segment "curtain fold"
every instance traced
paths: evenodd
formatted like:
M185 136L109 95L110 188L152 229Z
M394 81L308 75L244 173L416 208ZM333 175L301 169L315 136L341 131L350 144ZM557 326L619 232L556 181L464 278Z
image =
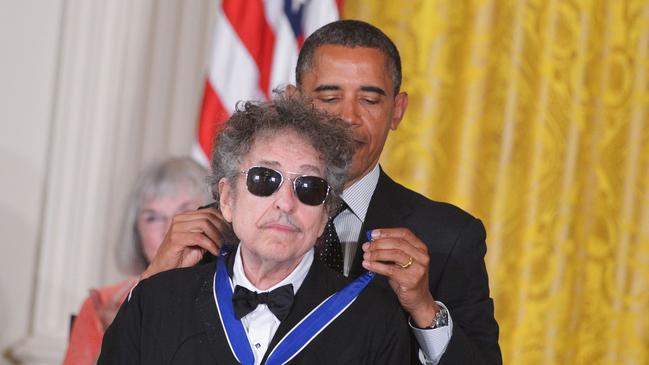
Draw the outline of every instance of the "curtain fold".
M397 2L346 0L342 17L366 20L382 29L397 43L402 56L404 72L403 89L410 94L410 104L400 128L390 136L380 163L395 180L436 200L453 202L483 220L488 231L487 265L501 333L500 342L506 364L649 364L649 160L649 2L645 0L468 0L428 0Z

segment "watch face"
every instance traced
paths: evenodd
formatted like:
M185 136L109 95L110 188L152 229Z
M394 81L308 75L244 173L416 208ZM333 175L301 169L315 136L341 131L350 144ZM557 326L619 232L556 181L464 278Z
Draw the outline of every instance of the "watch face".
M448 312L446 309L442 308L436 315L433 322L432 328L436 328L446 326L448 325Z

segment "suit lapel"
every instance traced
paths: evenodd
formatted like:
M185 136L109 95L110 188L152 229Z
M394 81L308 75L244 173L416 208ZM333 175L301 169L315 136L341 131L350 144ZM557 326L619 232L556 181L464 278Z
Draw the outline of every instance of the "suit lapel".
M292 329L312 310L329 296L343 287L344 282L340 281L332 280L333 272L328 276L328 269L315 259L306 277L295 296L291 311L285 320L281 322L269 345L262 361L262 365L266 360L269 355L283 337Z
M367 241L366 231L381 228L392 228L405 226L404 221L413 209L400 199L398 193L397 184L384 173L381 168L378 182L375 190L372 196L358 239L359 244L350 271L350 277L355 278L367 271L361 266L363 253L361 245Z
M238 363L231 350L219 317L218 312L214 298L213 289L214 271L205 274L201 277L202 283L195 302L196 308L203 324L209 340L208 347L210 352L218 364L234 364ZM232 253L228 258L228 271L231 271L233 259L234 255ZM216 266L216 260L213 265Z

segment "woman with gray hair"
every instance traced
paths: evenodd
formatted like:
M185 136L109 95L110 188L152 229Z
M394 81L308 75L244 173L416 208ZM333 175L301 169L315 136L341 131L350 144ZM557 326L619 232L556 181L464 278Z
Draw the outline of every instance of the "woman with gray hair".
M207 170L189 158L182 158L172 158L150 166L140 177L128 201L122 237L118 245L116 254L119 268L125 273L132 276L128 279L112 286L91 289L89 297L85 300L74 322L66 355L64 365L96 364L104 331L111 323L130 289L137 283L137 277L147 266L154 256L164 237L173 216L181 212L194 210L210 200L209 192L206 182Z

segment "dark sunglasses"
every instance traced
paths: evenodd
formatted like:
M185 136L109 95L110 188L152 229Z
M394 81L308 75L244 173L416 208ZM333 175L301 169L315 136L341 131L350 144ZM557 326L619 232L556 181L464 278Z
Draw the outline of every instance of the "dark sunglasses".
M245 171L240 172L246 175L246 184L249 192L254 195L262 197L268 197L277 191L281 186L284 180L284 175L280 172L270 168L258 166L254 166ZM299 201L307 205L316 206L324 203L329 192L330 186L325 179L315 176L300 175L292 179L293 185L293 189Z

